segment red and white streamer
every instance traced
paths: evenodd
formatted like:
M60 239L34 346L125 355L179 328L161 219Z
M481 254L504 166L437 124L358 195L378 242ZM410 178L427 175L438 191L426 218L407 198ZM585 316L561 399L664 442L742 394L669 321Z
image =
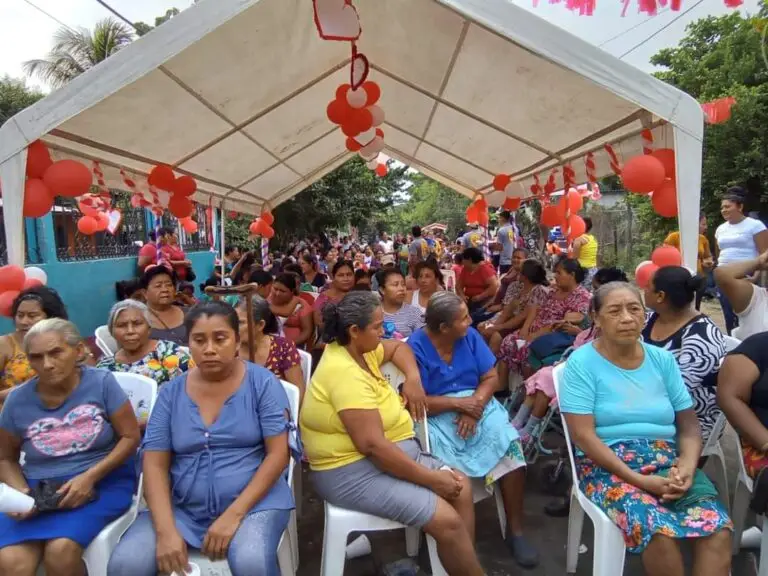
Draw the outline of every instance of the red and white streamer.
M604 148L610 159L610 167L613 172L616 176L621 176L621 167L617 156L611 144L605 144Z
M645 129L641 131L641 136L643 144L643 154L648 155L652 154L654 150L654 140L652 132L650 129Z
M592 152L588 152L585 159L585 169L588 182L589 182L592 192L593 196L597 187L596 166L594 158L594 154Z

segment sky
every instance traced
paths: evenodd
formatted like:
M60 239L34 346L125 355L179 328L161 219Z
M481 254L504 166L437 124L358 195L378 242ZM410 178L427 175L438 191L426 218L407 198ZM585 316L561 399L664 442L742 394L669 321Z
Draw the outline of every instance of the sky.
M674 46L684 34L686 25L690 22L708 15L720 15L729 12L722 0L684 0L681 12L662 9L654 18L637 12L637 0L632 0L626 16L621 18L621 0L597 0L597 7L592 17L578 16L565 8L565 3L551 5L548 0L539 0L539 7L533 8L533 0L513 0L519 5L619 57L639 43L643 44L625 56L623 60L645 71L653 71L649 61L650 56L663 47ZM51 44L51 37L60 25L54 18L71 27L92 27L95 22L111 14L95 0L0 0L0 76L23 77L22 63L27 60L44 57ZM164 14L167 9L174 7L183 9L192 4L191 0L108 0L108 4L132 21L142 21L152 24L155 17ZM746 0L742 8L753 13L757 11L758 0ZM646 42L641 43L670 22L671 25ZM362 10L369 0L356 0L356 5ZM46 89L32 78L28 84ZM50 17L35 9L30 3L49 13ZM690 8L690 12L681 15Z

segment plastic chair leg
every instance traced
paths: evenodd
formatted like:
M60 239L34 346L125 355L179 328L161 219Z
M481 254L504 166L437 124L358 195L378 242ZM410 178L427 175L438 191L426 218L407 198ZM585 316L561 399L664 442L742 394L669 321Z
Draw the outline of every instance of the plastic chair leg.
M295 509L291 515L288 527L286 532L288 537L290 547L292 555L294 569L297 570L299 566L299 548L297 528L297 517Z
M712 479L719 492L720 499L725 506L727 511L730 508L729 503L729 497L727 473L725 458L722 449L718 443L716 450L710 455L710 459L712 459L713 475Z
M321 566L321 576L343 576L346 556L346 549L348 536L348 532L336 526L333 522L329 523L326 515L325 527L323 541L323 548Z
M302 516L302 473L301 462L299 459L294 471L293 484L293 488L295 503L295 509L297 518Z
M443 567L438 554L436 542L432 536L426 534L431 570L432 576L449 576Z
M593 576L621 576L624 570L625 554L625 545L622 533L611 521L599 521L594 523L595 537L593 555Z
M574 491L572 489L571 494L571 499L568 526L566 557L566 573L571 574L575 573L577 569L582 533L584 518L585 513L578 500Z
M501 530L502 538L506 540L507 521L503 498L500 487L497 482L494 486L494 496L496 503L497 511Z
M768 517L763 517L762 526L762 532L760 554L759 569L758 576L768 576Z
M281 576L295 576L296 570L293 560L293 554L288 535L288 530L283 535L277 553L278 564Z
M407 527L405 530L407 556L412 558L418 556L420 543L421 530L416 527Z
M740 552L742 535L744 530L747 517L750 498L750 493L746 486L741 481L737 481L732 507L731 516L734 525L732 547L732 555L736 555Z

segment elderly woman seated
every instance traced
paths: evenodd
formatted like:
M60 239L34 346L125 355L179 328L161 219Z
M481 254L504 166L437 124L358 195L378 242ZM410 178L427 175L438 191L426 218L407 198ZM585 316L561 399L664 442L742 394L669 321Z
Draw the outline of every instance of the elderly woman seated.
M768 474L764 473L768 465L768 395L763 396L768 387L768 332L760 332L749 337L725 357L718 377L717 396L718 402L729 422L739 435L743 453L744 466L749 476L755 480L753 494L752 509L759 514L765 514L768 507Z
M146 268L141 279L141 285L145 292L146 302L149 312L149 321L151 329L151 337L158 340L171 341L183 346L187 346L187 334L185 330L184 317L185 312L183 308L175 304L176 290L176 276L173 270L163 265L154 265Z
M114 550L107 569L110 576L154 576L159 572L181 574L188 565L188 547L199 549L212 560L227 559L233 576L278 576L277 548L295 504L284 473L289 461L289 440L288 399L279 381L266 369L239 358L239 327L236 311L224 302L198 304L188 313L186 321L191 353L198 367L172 380L161 389L146 431L143 446L144 491L149 510L141 513Z
M117 342L119 347L114 357L103 357L97 366L115 372L125 372L138 374L151 378L159 385L165 384L177 376L194 367L194 362L186 349L173 342L151 338L151 329L149 321L149 312L147 306L140 302L128 299L117 303L111 309L108 320L108 329Z
M502 491L508 524L507 543L516 561L523 567L531 568L538 564L538 554L523 536L523 499L525 479L525 460L517 431L510 424L505 410L493 395L499 388L495 357L476 330L470 327L471 320L467 306L459 296L449 292L439 292L431 298L426 310L426 327L414 334L408 342L414 352L427 396L431 451L436 457L472 477L484 478L486 486L498 481Z
M435 538L441 562L450 575L483 576L473 545L474 509L469 479L423 451L415 438L412 416L420 417L425 411L425 399L416 362L407 344L394 340L382 340L384 316L378 297L370 292L351 292L338 303L328 303L324 309L323 337L329 343L314 374L304 402L301 417L302 437L310 464L312 481L319 495L334 505L394 520L409 526L419 526ZM394 389L382 375L380 366L390 361L405 374L403 393L408 411Z
M602 286L594 295L595 322L601 337L573 352L566 363L559 398L560 408L578 451L576 465L580 488L621 529L628 551L641 554L647 575L684 576L684 565L676 539L694 539L694 573L698 576L728 576L730 568L731 523L713 485L697 467L702 447L699 426L691 398L674 357L669 351L641 342L640 335L644 321L644 307L639 292L629 284L614 282Z
M31 366L39 375L11 391L0 415L0 481L35 498L35 508L24 514L0 515L0 575L33 576L41 564L48 576L86 576L82 553L103 528L120 516L130 507L136 488L133 457L139 442L139 427L130 402L112 374L104 370L81 366L85 352L82 340L74 325L64 319L45 319L31 327L24 339L24 348ZM23 467L19 463L21 451L25 456Z

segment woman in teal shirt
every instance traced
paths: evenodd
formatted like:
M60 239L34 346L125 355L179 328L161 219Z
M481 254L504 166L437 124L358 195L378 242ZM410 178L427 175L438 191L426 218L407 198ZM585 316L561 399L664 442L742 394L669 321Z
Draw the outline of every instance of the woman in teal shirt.
M697 467L702 447L700 431L693 404L673 355L669 352L641 342L640 335L644 322L644 309L639 292L629 284L614 282L602 286L594 295L595 322L602 332L598 339L578 349L567 360L558 402L577 448L577 471L581 490L616 523L623 533L629 552L641 554L648 575L684 576L684 567L676 539L697 538L694 548L694 573L698 576L727 576L730 571L731 523L713 485Z

